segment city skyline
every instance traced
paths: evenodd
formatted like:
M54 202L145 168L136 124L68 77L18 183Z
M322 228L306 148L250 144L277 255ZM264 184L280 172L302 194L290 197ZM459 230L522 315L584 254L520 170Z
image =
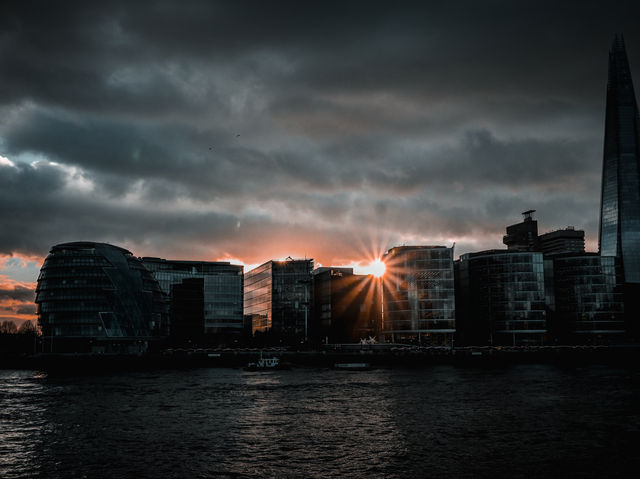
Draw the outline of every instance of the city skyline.
M624 32L632 73L640 66L640 38L632 27L639 9L633 3L522 7L500 5L440 7L407 4L397 9L331 4L315 8L284 3L270 5L194 3L188 8L167 5L135 6L108 2L98 5L41 6L35 11L15 3L2 17L4 36L0 132L0 198L3 232L0 236L0 319L34 319L33 286L49 247L67 241L103 241L130 249L135 255L198 260L234 260L250 266L286 256L315 258L317 265L364 265L394 245L419 244L457 245L455 254L500 247L505 225L517 222L521 211L536 208L543 232L572 225L585 230L588 251L597 249L608 48L615 32Z

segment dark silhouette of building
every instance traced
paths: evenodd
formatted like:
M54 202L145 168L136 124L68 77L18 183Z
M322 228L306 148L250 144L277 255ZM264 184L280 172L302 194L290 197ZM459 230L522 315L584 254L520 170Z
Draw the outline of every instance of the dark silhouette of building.
M618 258L610 256L601 256L595 253L569 254L553 256L553 278L555 293L555 308L550 327L554 337L559 343L596 344L605 344L623 341L625 333L623 288L621 282L621 270Z
M380 326L382 301L381 294L381 280L370 275L353 275L353 268L336 268L324 267L313 271L314 287L314 308L312 334L316 342L337 343L345 343L354 342L371 337L376 337Z
M566 228L549 232L538 236L539 250L546 255L551 255L569 253L585 253L585 234L583 230L576 230L572 225Z
M621 259L624 278L627 283L640 284L640 145L639 114L623 38L616 35L609 54L609 73L607 89L605 132L602 178L601 206L599 240L600 254L604 256L615 256Z
M195 344L212 344L227 343L240 340L243 333L243 266L222 262L188 261L145 257L141 259L145 266L151 271L163 290L171 299L171 329L177 328L184 332L179 334L182 342L189 340L182 335L186 331L191 331L195 334L194 321L202 321L196 337L190 339ZM190 304L189 308L195 307L195 303L186 299L186 296L175 298L174 292L195 298L197 286L203 290L197 295L202 297L202 312L191 311L195 316L189 318L185 316L185 309L178 315L175 307L185 308ZM171 337L176 338L172 331ZM201 281L190 281L196 279Z
M386 264L386 271L383 282L383 320L380 335L383 340L395 342L412 342L429 345L450 345L456 330L453 255L453 248L442 246L401 246L392 248L384 255L383 260Z
M545 300L545 285L543 256L540 252L505 250L490 250L481 252L464 254L456 263L459 335L461 342L471 345L538 345L545 343L547 332L547 316Z
M503 238L503 242L509 250L522 251L537 251L539 247L538 242L538 228L537 221L533 219L533 214L536 210L529 210L522 213L525 219L520 223L508 226L506 229L506 234Z
M191 347L204 344L205 342L205 311L204 278L184 278L180 283L171 285L171 326L170 335L172 344L179 346Z
M509 250L494 250L463 255L456 264L456 298L458 341L467 344L539 344L544 341L577 344L618 342L622 340L623 322L629 303L633 304L635 298L623 281L620 258L584 253L584 231L569 227L538 235L537 223L532 217L533 210L524 212L524 222L508 227L504 241ZM522 256L504 256L508 253Z
M247 322L251 324L251 329L254 335L258 333L266 336L268 340L291 342L305 341L309 339L309 332L311 319L312 281L313 259L296 260L289 258L283 261L271 260L246 273L245 277L244 300L244 313Z
M74 242L54 246L45 260L38 278L36 301L38 313L38 321L42 329L44 351L61 352L99 352L136 353L146 351L150 341L165 336L168 322L166 302L158 283L138 258L125 249L104 243L86 242Z
M517 251L541 252L545 254L576 253L584 252L584 230L576 230L572 225L565 228L538 235L538 222L532 218L535 210L529 210L522 213L524 217L523 222L512 225L506 227L506 234L503 238L503 242L507 247L508 250Z

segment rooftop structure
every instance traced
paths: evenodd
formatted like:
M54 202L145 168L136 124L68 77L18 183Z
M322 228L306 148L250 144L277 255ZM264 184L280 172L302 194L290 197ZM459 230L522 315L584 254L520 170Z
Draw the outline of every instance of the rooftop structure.
M537 221L533 219L533 214L536 210L529 210L522 213L524 218L522 222L507 227L506 232L507 233L503 238L503 242L509 250L524 251L536 251L538 248L538 228Z
M546 255L551 255L567 253L584 253L585 249L585 234L583 230L577 230L571 225L566 228L549 232L538 236L538 243L541 252Z

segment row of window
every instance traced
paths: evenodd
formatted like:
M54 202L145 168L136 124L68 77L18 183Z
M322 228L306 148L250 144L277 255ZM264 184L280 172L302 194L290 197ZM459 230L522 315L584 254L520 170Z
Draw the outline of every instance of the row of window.
M61 271L41 271L38 280L44 280L63 279L69 281L76 279L83 278L108 278L107 274L103 271L94 269L89 269L81 271L71 274L69 272Z
M454 320L448 318L444 318L439 320L436 318L433 319L429 318L427 320L423 319L411 321L412 320L402 320L391 318L384 320L383 327L385 331L404 330L402 331L413 330L432 330L455 329L456 325Z
M416 298L419 300L445 300L454 301L454 289L438 290L424 290L412 291L402 290L398 291L388 290L385 289L385 302L390 301L407 301L411 298L412 299Z
M395 321L398 320L408 320L415 315L417 319L440 319L455 320L455 310L422 310L417 312L410 310L395 310L386 312L385 316L385 320Z

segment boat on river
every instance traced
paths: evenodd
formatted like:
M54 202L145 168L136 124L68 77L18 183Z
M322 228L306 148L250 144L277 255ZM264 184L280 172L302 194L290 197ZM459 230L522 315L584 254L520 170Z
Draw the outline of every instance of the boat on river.
M260 359L256 362L250 362L244 369L247 371L278 370L285 369L290 369L289 364L281 362L279 358L275 357L267 358L263 357L261 352Z

